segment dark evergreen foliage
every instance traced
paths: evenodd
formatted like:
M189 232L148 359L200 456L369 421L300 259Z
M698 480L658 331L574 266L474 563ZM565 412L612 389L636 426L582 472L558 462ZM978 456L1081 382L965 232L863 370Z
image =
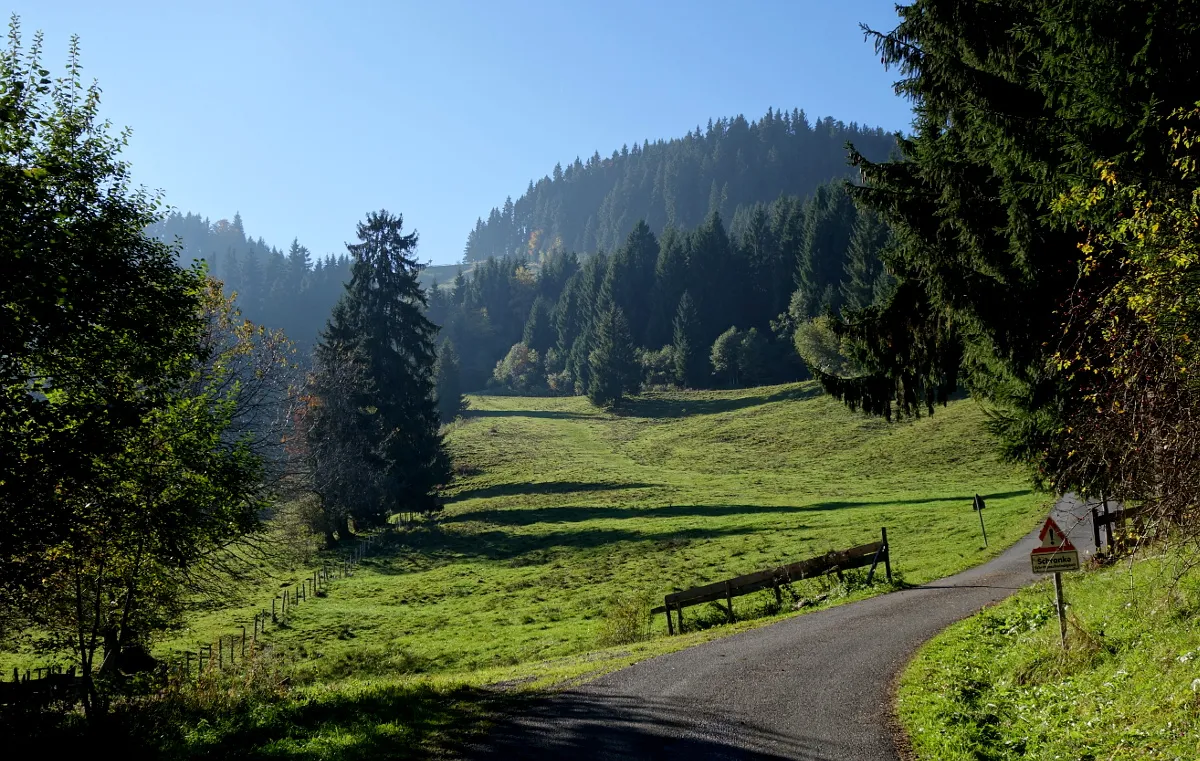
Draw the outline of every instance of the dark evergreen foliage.
M641 373L628 323L620 307L612 305L600 316L595 327L594 347L589 356L590 377L587 394L590 401L597 406L611 407L619 402L625 393L638 391Z
M440 344L435 372L435 384L439 414L442 423L449 423L461 415L468 407L462 392L460 373L459 358L452 341L446 339Z
M711 212L731 220L740 209L785 195L806 196L822 184L848 175L844 146L849 140L873 160L884 160L894 146L894 138L881 130L824 118L811 123L803 111L779 112L770 109L759 121L748 121L741 116L710 121L708 128L689 131L683 138L638 145L603 158L597 153L585 161L577 160L530 185L525 194L494 209L471 230L464 251L465 261L483 261L491 257L532 257L557 249L587 252L617 249L641 219L657 235L670 225L684 230L700 226Z
M223 282L227 294L237 293L237 304L248 320L282 330L306 353L313 345L350 275L350 258L344 255L314 259L308 249L294 241L286 254L258 239L247 238L240 215L235 214L232 221L223 219L213 222L198 215L174 212L148 226L147 233L150 237L178 247L177 260L184 265L203 259L210 275Z
M354 434L360 441L329 444L362 448L375 490L355 492L352 504L339 504L343 491L333 490L320 494L328 512L351 515L361 525L376 525L398 512L423 512L437 508L436 491L449 480L449 461L439 433L440 421L434 381L436 327L425 315L427 300L417 278L420 266L415 257L416 233L404 234L402 218L383 211L369 214L357 230L359 242L347 246L353 261L351 277L315 352L318 383L315 390L321 416L348 415L352 419L314 425L313 436L320 447L324 438ZM362 368L339 383L324 383L323 379L339 379L344 373L341 364Z
M673 343L675 366L675 380L682 387L695 387L702 386L707 375L706 366L706 343L702 341L700 321L693 301L688 290L684 292L678 304L674 325Z
M915 102L914 134L899 144L903 160L880 163L856 154L866 186L853 192L860 202L876 210L894 232L884 258L899 281L883 303L857 314L846 329L864 373L821 380L850 405L888 416L897 408L912 413L944 400L962 378L973 394L998 405L994 421L1008 454L1042 467L1065 410L1084 396L1050 359L1064 342L1063 321L1079 281L1085 220L1060 218L1051 205L1075 184L1094 177L1098 161L1151 187L1175 172L1164 117L1195 102L1200 70L1196 65L1200 12L1195 2L1097 0L1089 3L1044 3L1028 0L982 3L969 0L919 0L900 7L901 24L892 32L874 37L884 62L899 69L898 91ZM1103 290L1106 280L1102 271L1088 282Z

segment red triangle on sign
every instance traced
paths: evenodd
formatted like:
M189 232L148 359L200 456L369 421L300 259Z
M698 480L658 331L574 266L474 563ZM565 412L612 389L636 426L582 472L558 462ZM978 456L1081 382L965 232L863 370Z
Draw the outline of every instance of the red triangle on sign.
M1052 518L1048 517L1045 522L1039 534L1040 546L1032 550L1033 553L1048 553L1064 551L1072 551L1076 549L1067 536L1055 522Z

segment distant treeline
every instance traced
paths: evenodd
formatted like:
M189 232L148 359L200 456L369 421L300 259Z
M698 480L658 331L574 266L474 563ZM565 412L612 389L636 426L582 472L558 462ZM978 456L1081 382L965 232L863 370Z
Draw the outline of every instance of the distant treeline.
M283 330L303 350L311 349L350 276L350 260L346 254L314 259L309 250L294 240L286 253L268 244L261 238L255 240L247 237L240 215L236 214L232 221L222 219L215 222L195 214L182 214L175 212L151 226L147 232L152 238L179 245L178 260L185 267L195 260L204 260L211 275L224 283L226 292L237 295L237 303L245 317L256 323Z
M698 126L681 138L625 146L603 159L598 152L585 161L578 159L535 182L515 202L510 198L475 223L464 248L465 261L483 261L490 257L536 257L551 250L612 251L621 245L640 219L658 236L669 226L685 230L699 227L713 211L728 221L755 203L769 203L781 195L808 196L821 184L848 176L845 145L850 143L871 160L884 160L896 145L893 136L880 129L824 118L811 123L803 111L769 111L759 121L747 121L742 115L710 121L704 130Z
M582 256L555 250L536 265L521 257L490 258L448 286L432 289L428 313L457 351L462 387L469 390L497 384L526 392L590 393L597 383L634 392L641 385L677 384L692 387L785 381L804 376L806 369L794 346L795 331L818 317L869 305L889 286L878 257L888 231L875 217L859 213L841 183L820 186L811 197L782 196L769 205L757 204L740 210L729 232L717 211L692 231L668 227L659 238L640 220L615 251ZM612 401L613 394L600 394L597 401ZM613 378L596 378L611 370Z

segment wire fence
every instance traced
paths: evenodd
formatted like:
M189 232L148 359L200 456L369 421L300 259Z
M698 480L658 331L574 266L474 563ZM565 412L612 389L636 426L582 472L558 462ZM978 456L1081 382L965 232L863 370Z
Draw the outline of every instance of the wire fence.
M196 649L176 650L164 658L157 660L162 677L184 683L197 681L210 672L231 669L253 658L263 650L260 640L268 631L286 627L297 608L314 598L323 597L335 582L353 576L361 563L379 543L384 534L375 534L358 539L352 549L333 562L325 562L302 581L283 589L271 598L269 608L264 604L246 623L234 624L238 631L219 635L214 641L198 643ZM0 677L0 704L34 703L41 704L57 701L79 701L87 682L74 665L66 669L58 663L21 669L14 667L11 682Z

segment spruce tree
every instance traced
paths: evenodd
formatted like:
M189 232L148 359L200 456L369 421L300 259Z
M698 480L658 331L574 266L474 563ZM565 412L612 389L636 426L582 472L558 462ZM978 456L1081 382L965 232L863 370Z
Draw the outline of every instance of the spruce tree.
M855 311L864 309L882 297L886 288L887 276L883 269L879 254L888 239L889 229L878 215L868 210L860 213L851 238L844 270L845 278L841 286L844 309Z
M607 295L625 314L635 333L635 340L640 344L647 340L647 329L651 314L651 305L647 297L653 286L655 269L659 255L659 243L646 223L640 219L627 238L625 244L613 254L604 284Z
M451 340L446 339L441 342L436 365L435 383L440 419L442 423L452 422L466 409L467 405L462 393L458 355Z
M688 260L688 288L697 304L701 343L706 346L722 331L732 316L730 310L733 301L730 285L734 278L730 242L719 214L714 212L708 216L704 224L695 230L691 238Z
M589 356L590 376L587 394L589 399L595 406L610 407L619 402L625 393L637 390L640 373L640 369L627 320L619 307L613 306L606 310L597 322L594 342L595 346Z
M687 287L688 253L688 236L673 227L667 227L660 240L659 254L655 266L653 291L650 299L652 306L650 321L646 342L650 348L668 344L672 339L672 326L681 296Z
M797 268L795 282L803 310L809 318L824 311L840 309L841 293L836 290L843 276L847 251L857 218L854 205L845 189L839 184L822 185L805 205L804 237Z
M554 345L556 338L556 332L552 323L550 304L544 296L538 294L532 305L523 332L522 343L541 354Z
M739 356L744 335L734 326L719 335L712 345L710 356L711 363L714 373L728 382L731 387L739 384Z
M437 506L436 492L449 480L449 461L439 432L440 422L434 386L435 347L433 341L437 328L425 317L426 298L417 278L421 266L415 257L417 233L404 234L402 217L383 211L369 214L357 230L359 243L347 245L353 261L351 279L322 339L319 362L327 366L339 356L361 356L364 368L363 387L355 389L368 403L356 406L377 416L370 445L378 466L379 498L375 504L360 505L355 517L370 524L382 523L390 513L428 511Z
M700 335L699 319L694 304L688 291L684 291L678 306L674 323L674 354L676 383L684 387L699 387L705 376L706 354L705 350L706 346Z

